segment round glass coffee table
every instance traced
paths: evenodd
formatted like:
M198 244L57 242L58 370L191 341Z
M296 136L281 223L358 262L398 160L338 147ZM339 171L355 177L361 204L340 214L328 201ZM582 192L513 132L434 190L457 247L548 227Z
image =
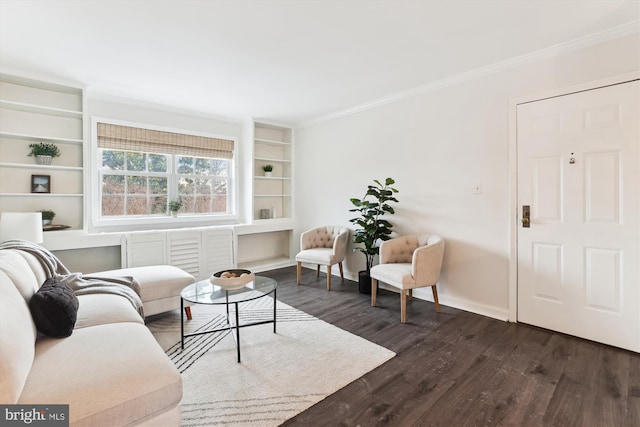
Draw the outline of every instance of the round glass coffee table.
M234 338L236 342L238 364L241 360L240 345L240 328L262 324L273 323L273 333L276 333L276 296L277 280L262 276L255 276L255 279L239 289L227 290L219 286L211 284L208 280L199 281L184 288L181 292L181 345L184 350L184 342L186 337L224 331L235 331ZM184 300L195 304L226 305L226 315L227 327L213 330L202 331L186 334L184 332ZM243 324L239 323L239 304L264 297L273 293L273 319ZM229 306L234 304L235 322L231 321Z

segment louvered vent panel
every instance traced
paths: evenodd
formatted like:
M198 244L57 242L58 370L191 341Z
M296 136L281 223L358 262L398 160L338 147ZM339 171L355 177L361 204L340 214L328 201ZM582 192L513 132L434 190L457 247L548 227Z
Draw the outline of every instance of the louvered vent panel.
M165 235L126 235L124 238L124 252L127 256L123 258L123 267L141 267L145 266L166 264Z
M233 234L231 229L216 229L203 231L179 231L157 232L152 234L136 233L125 235L122 241L123 267L133 267L168 264L178 267L191 274L198 280L208 279L213 272L236 267L233 248Z
M208 276L215 272L231 268L235 268L235 264L233 255L232 230L217 230L210 232L204 232L202 237L203 257L203 275Z
M180 233L172 234L171 232L168 236L169 254L169 264L178 267L191 274L196 278L200 278L200 233L184 235Z

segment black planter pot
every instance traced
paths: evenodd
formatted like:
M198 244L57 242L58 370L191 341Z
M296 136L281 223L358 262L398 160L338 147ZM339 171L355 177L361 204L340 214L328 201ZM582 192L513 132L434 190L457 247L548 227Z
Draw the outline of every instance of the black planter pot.
M364 270L358 272L359 276L359 292L365 294L371 294L371 278L367 272L368 271Z

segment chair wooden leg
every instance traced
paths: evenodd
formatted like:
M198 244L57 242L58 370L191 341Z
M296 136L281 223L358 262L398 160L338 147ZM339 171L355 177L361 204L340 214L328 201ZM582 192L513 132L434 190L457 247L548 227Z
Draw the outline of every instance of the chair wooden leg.
M408 292L408 297L410 301L413 299L413 289L409 289Z
M332 267L331 265L327 265L327 290L330 291L331 289L331 273Z
M297 262L297 285L300 285L301 281L301 262Z
M190 306L184 308L185 312L186 315L188 320L192 320L192 316Z
M317 268L317 277L319 277L320 273L320 266L318 263Z
M403 289L401 291L401 323L406 323L406 319L407 299L407 290Z
M433 294L436 311L438 313L440 312L440 308L438 298L437 292L436 285L433 285L432 288L432 292Z
M371 306L374 307L376 306L377 289L378 281L377 279L373 279L372 277L371 282L372 282L371 289Z
M339 267L340 274L342 281L344 281L343 266L342 262L340 262L338 263Z

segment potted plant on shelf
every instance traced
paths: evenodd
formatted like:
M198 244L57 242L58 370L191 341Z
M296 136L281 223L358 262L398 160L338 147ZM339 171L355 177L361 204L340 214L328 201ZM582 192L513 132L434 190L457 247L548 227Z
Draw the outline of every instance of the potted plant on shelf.
M35 156L37 164L47 165L51 164L53 158L61 156L61 151L56 145L52 143L40 142L41 143L30 144L29 147L31 150L28 156Z
M43 226L49 225L51 224L53 219L56 215L55 211L49 210L40 210L40 211L42 215L42 222Z
M273 165L269 164L267 164L262 167L264 174L264 176L269 177L271 176L273 169Z
M392 224L382 217L386 214L394 214L395 212L388 202L399 202L393 195L399 191L391 186L396 182L391 178L386 178L384 185L379 180L374 180L375 185L369 185L363 199L353 198L349 199L355 207L348 211L356 212L360 215L348 221L360 227L355 230L353 243L362 244L358 249L366 256L366 270L359 272L359 292L367 294L371 294L371 284L370 271L374 261L374 257L379 253L379 241L389 240L392 232Z
M182 207L182 202L178 199L174 199L176 200L171 200L169 203L169 210L172 217L177 217L178 212Z

